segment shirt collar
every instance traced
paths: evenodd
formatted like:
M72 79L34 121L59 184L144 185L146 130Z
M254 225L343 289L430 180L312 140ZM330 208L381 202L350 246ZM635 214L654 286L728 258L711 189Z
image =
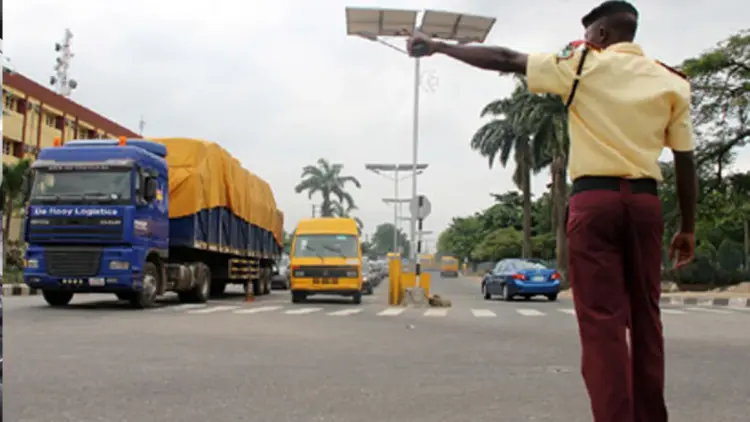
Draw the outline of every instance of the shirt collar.
M621 42L619 43L613 44L606 48L606 51L610 51L623 53L643 56L644 53L642 49L638 44L627 42Z

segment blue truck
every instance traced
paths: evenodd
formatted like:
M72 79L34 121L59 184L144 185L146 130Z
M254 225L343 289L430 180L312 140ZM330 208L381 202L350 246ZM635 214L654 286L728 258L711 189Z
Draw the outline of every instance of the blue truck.
M25 191L29 203L24 224L24 236L27 246L23 281L31 288L40 290L48 305L59 307L68 305L76 293L111 293L136 308L152 308L161 295L175 291L182 303L205 303L209 297L223 294L228 284L241 284L255 295L269 294L271 287L272 268L282 251L283 214L277 208L270 186L263 180L241 167L238 161L216 143L193 139L175 138L143 139L76 140L41 150L34 164Z

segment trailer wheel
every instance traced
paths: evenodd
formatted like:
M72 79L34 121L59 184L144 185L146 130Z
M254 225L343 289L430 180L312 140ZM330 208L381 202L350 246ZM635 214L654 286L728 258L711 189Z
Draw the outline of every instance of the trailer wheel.
M43 290L42 294L45 300L50 306L55 307L63 307L69 304L73 297L75 293L66 291L53 291Z
M160 282L159 275L160 274L155 264L151 262L146 262L144 266L144 273L142 287L140 291L134 293L130 300L131 307L138 309L143 309L153 307L155 303L157 294L158 287Z
M227 284L226 280L220 279L212 280L210 284L210 297L219 297L224 295L226 288L226 284Z
M190 290L183 292L178 292L180 302L187 303L206 303L211 295L211 286L212 286L210 270L205 264L199 263L194 266L193 270L195 279L195 284Z
M257 297L262 295L263 293L262 279L258 278L251 281L252 288L252 292L253 296Z

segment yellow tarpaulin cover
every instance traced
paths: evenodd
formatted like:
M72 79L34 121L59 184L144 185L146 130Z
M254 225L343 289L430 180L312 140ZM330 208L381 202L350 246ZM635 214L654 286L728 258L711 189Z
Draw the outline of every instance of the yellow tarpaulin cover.
M243 220L271 232L280 245L283 241L283 213L277 209L273 193L267 182L242 167L238 160L216 143L210 141L182 138L160 138L151 140L167 147L167 161L169 172L169 210L170 218L179 218L196 213L203 209L226 207Z

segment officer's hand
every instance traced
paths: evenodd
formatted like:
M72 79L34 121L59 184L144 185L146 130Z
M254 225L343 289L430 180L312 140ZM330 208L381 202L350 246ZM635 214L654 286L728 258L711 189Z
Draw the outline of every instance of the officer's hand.
M675 269L682 267L692 262L695 257L695 238L693 233L678 232L672 239L669 249L669 259L673 261Z
M423 57L432 55L436 50L437 42L423 34L416 33L407 39L407 52L412 57Z

